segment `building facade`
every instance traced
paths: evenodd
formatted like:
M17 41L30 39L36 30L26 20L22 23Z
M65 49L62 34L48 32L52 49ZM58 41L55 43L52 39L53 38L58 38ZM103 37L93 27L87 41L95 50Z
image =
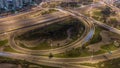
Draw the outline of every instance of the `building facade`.
M19 8L22 8L24 4L29 4L33 2L33 0L0 0L0 9L11 10Z

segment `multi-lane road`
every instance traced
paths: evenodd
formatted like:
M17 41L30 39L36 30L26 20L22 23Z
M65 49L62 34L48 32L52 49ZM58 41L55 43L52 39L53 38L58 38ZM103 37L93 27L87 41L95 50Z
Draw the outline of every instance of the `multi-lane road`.
M89 39L91 39L94 33L94 27L93 23L92 23L88 21L82 17L80 17L75 14L74 14L64 11L65 13L69 13L70 15L75 17L83 21L83 22L85 26L85 30L82 36L80 37L82 38L80 38L74 42L68 45L61 47L53 49L47 50L34 50L26 49L21 47L16 44L14 39L15 35L16 34L16 36L22 32L17 31L19 32L18 33L14 33L10 36L10 41L8 42L12 45L9 45L15 50L23 53L30 54L35 54L46 55L50 54L51 51L53 53L51 54L56 54L65 52L67 50L71 50L72 48L76 48L81 46L85 43L89 41ZM54 23L52 22L48 22L48 24Z
M38 51L34 51L22 48L18 46L17 45L14 40L15 33L16 34L18 34L19 36L18 32L19 34L19 31L11 34L9 42L12 48L15 49L15 50L26 54L26 55L31 54L39 54L46 55L47 53L47 56L50 52L50 51L54 54L65 52L66 50L70 50L70 49L82 46L82 44L86 43L86 42L90 40L88 39L91 39L94 33L94 27L93 23L88 22L87 20L82 17L80 17L75 14L74 14L67 12L69 14L72 16L73 16L81 20L82 20L85 25L85 30L82 37L69 45L54 49L49 50L45 50L41 51L42 50ZM69 66L72 67L72 65L71 65L63 64L64 63L61 62L58 62L58 63L55 61L51 61L51 65L49 59L47 58L43 61L42 62L43 58L40 58L34 61L33 61L35 58L34 59L30 58L29 57L29 61L31 61L34 63L39 62L39 64L40 64L52 66L52 65L55 66L57 65L58 67L61 66L65 66L64 67L67 65L68 68ZM14 55L10 55L9 53L9 58L11 56L15 58L16 57L19 56L20 57L19 53L18 55L17 53L16 56ZM43 24L48 24L48 25L53 23L53 20L52 22L44 23ZM25 59L25 57L22 57L22 59ZM50 19L49 17L48 21ZM41 26L42 24L42 23L40 24ZM23 30L21 27L22 31L23 31ZM73 66L75 67L74 64ZM77 66L80 67L82 66ZM21 58L17 58L19 59ZM43 63L44 61L44 64Z
M22 28L29 27L33 25L41 24L42 23L47 24L44 22L47 22L59 19L64 18L70 16L68 14L64 14L60 12L57 12L47 15L40 16L32 17L32 19L29 17L25 19L19 19L19 17L14 17L9 19L8 17L8 21L6 18L4 22L4 19L0 19L0 23L1 21L0 26L0 33L14 31L14 30L18 30ZM59 17L58 15L59 13Z
M34 63L45 65L57 67L61 67L66 68L64 67L75 68L88 68L90 67L80 65L76 65L73 63L85 63L83 62L92 63L90 62L96 63L98 62L108 60L103 56L105 56L109 59L118 58L120 55L119 53L120 49L119 49L115 51L111 53L113 54L109 54L107 53L94 56L90 57L92 56L85 57L71 58L56 58L54 57L50 59L48 57L42 56L36 56L32 54L35 54L46 55L50 53L50 51L54 54L62 53L63 52L67 50L69 50L74 47L75 48L82 46L82 45L91 39L94 33L94 24L98 24L98 25L103 27L115 33L120 34L120 30L117 29L109 26L93 19L94 18L90 18L83 15L76 11L72 10L68 9L70 10L58 9L60 11L67 15L66 16L54 18L55 19L51 18L46 18L42 20L43 19L39 19L35 22L39 22L37 24L41 23L40 24L39 28L42 25L43 26L47 24L47 25L52 24L55 20L57 21L64 20L61 18L64 18L68 16L68 15L73 16L78 19L83 21L83 22L85 26L85 30L81 38L77 40L69 45L62 47L54 49L48 50L41 50L43 51L39 50L39 51L34 50L34 51L27 49L17 46L17 45L14 40L14 37L18 35L17 34L21 33L32 29L33 28L30 28L35 26L32 26L31 25L35 25L34 24L30 24L30 25L31 27L28 28L24 28L27 30L24 31L22 30L24 29L22 25L26 25L29 26L28 23L31 23L29 22L26 24L22 24L20 29L20 27L19 26L19 31L16 30L15 33L11 33L9 40L10 46L15 50L23 53L25 54L15 53L10 53L4 52L0 52L0 56L8 57L18 59L24 60L25 59L27 61ZM5 23L4 26L9 26L6 24ZM0 27L2 30L2 28L6 29L3 27ZM12 30L8 30L6 31L10 31ZM58 16L57 14L55 17ZM15 20L14 25L16 22ZM13 22L14 21L10 22L13 23ZM2 26L3 26L3 24L1 24ZM23 22L22 20L21 22ZM8 25L10 26L10 24ZM23 26L25 27L27 26ZM10 28L12 27L8 27ZM13 26L12 28L14 28ZM6 32L5 30L4 32ZM48 23L45 23L46 22Z

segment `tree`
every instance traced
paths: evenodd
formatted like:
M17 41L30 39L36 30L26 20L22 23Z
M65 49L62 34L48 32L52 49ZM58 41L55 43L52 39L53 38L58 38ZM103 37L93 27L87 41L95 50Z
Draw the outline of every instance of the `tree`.
M50 59L54 56L53 55L51 52L49 55L49 59Z
M111 13L111 9L108 7L104 8L101 12L103 17L102 18L105 23L107 19L109 16L110 18Z
M104 15L102 16L109 17L111 13L111 9L108 7L105 8L100 12Z

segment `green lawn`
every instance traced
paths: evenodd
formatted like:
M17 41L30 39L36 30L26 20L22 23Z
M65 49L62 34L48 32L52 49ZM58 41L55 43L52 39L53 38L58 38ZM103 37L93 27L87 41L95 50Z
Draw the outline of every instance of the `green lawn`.
M102 39L102 37L100 35L101 30L102 32L102 28L98 27L95 28L95 33L93 37L90 41L89 44L92 44L100 42Z
M96 64L86 63L80 63L80 65L83 65L92 67L96 67Z
M54 55L55 57L68 58L72 58L79 57L82 56L80 57L91 55L90 51L89 53L88 50L89 49L83 49L83 50L80 48L76 48L78 49L72 49L71 51L67 51L64 53Z
M8 40L1 40L0 43L0 47L8 43Z
M101 11L96 10L98 11L93 11L92 13L92 17L97 20L100 20L98 19L102 20L100 18L103 16L101 12Z
M44 43L41 43L35 47L26 47L24 44L20 43L20 45L21 47L33 50L44 50L54 48L58 47L56 46L57 47L53 46L52 47L46 42L42 42Z
M20 53L14 50L9 46L6 46L4 50L6 52L11 52Z
M100 68L120 68L120 58L116 58L118 59L113 59L102 62L96 63L97 64L85 63L80 63L80 65L91 66L91 67Z
M93 53L87 50L89 49L87 48L82 48L84 49L81 48L73 49L70 51L66 51L65 53L59 54L54 55L54 57L68 58L82 57L91 56L93 54L93 55L97 55L109 52L110 51L116 50L118 47L115 47L113 44L113 43L110 44L102 46L100 50Z
M104 30L104 29L98 26L97 27L96 25L94 34L92 38L93 39L90 39L86 44L85 42L84 46L88 46L88 45L97 43L102 41L102 38L100 34L101 31Z
M101 47L102 49L112 51L118 49L118 47L116 47L112 42L111 44L105 45Z
M84 49L80 48L76 48L78 49L72 49L71 51L67 51L64 53L59 54L55 54L54 57L68 58L82 57L85 57L93 55L93 54L96 55L105 53L105 51L104 50L100 50L96 52L93 53L89 51L88 52L88 48L82 48Z
M96 17L102 16L102 14L100 10L99 11L97 10L98 11L93 11L93 15L98 16Z
M90 52L89 53L88 48L82 48L84 49L80 48L76 48L78 49L73 49L70 51L60 54L56 54L55 57L69 58L80 57L91 56L92 54L92 52ZM102 39L100 35L100 33L102 30L102 28L100 28L96 27L94 36L93 37L88 43L83 46L85 46L91 44L97 43L101 41ZM100 50L94 53L96 55L100 54L105 53L104 51Z
M42 68L40 67L45 68L57 68L59 67L54 67L42 65L37 64L25 61L25 60L14 59L0 56L0 63L4 63L17 64L18 65L19 63L22 67L23 68L32 68L28 66L31 65L36 65L37 67L38 68Z
M95 55L105 53L111 51L113 51L119 48L120 47L117 47L112 43L109 44L101 46L101 50L98 51L93 54Z
M58 11L54 9L50 9L46 11L42 11L41 14L42 15L48 14Z
M102 62L101 62L97 64L96 65L97 68L120 68L120 58L116 59L114 59Z
M105 53L107 51L105 51L101 49L102 50L99 50L95 52L94 51L94 55L97 55Z

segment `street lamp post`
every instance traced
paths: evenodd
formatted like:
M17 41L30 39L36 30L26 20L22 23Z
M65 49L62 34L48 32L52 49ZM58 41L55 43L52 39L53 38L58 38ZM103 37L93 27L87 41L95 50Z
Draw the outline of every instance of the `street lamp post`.
M52 42L52 40L50 40L50 53L53 51L51 50L53 45Z
M88 13L91 19L91 13L92 5L90 5L90 10L88 10Z
M90 61L92 61L94 56L94 50L93 48L91 57Z

